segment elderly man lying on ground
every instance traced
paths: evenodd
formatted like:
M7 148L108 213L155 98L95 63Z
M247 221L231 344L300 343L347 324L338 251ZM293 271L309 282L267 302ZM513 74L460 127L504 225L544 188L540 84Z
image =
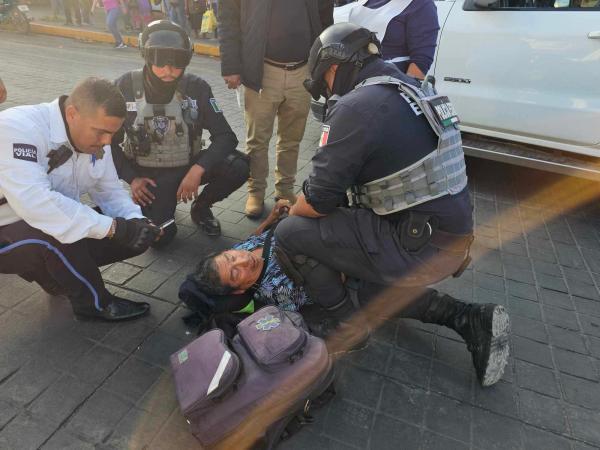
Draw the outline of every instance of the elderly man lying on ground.
M339 325L327 310L327 287L320 283L320 269L324 265L309 258L291 263L278 246L273 229L279 223L284 223L286 214L290 206L286 200L279 200L269 216L250 237L236 245L231 249L207 255L198 264L195 272L189 275L180 290L180 298L189 305L201 298L205 318L210 312L206 308L219 312L245 311L252 312L249 308L259 307L266 304L275 305L284 310L301 312L304 316L308 311L307 321L312 333L325 338L335 330L339 332ZM365 283L355 280L346 280L349 298L364 305L379 295L395 296L406 299L407 289L382 292L369 283ZM469 346L471 335L450 325L445 325L456 331L466 341L477 373L481 372L488 363L485 346ZM397 317L417 319L422 322L433 323L426 314L422 314L419 298L415 297L398 313ZM357 344L352 350L366 347ZM363 316L361 320L368 320Z

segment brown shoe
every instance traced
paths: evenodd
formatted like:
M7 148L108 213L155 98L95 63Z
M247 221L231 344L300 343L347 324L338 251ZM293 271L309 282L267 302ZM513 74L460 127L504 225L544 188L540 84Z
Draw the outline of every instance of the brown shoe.
M245 208L245 213L247 217L252 218L257 218L261 216L264 210L264 196L259 196L255 194L249 194L247 200Z

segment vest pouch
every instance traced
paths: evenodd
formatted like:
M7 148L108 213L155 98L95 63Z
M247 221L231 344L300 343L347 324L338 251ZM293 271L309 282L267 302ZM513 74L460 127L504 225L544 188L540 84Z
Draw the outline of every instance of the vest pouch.
M245 319L236 326L242 343L252 358L260 367L269 372L274 372L293 363L301 357L308 338L307 332L302 328L302 324L297 325L297 319L293 320L283 311L274 306L266 306Z
M241 367L239 357L228 347L224 333L219 329L214 329L204 334L171 356L170 361L173 372L177 397L183 413L187 416L209 408L235 390L235 383L240 373Z

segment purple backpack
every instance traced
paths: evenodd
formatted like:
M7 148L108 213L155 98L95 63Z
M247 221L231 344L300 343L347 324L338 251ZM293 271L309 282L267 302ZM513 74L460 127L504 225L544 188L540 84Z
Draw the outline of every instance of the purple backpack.
M309 408L320 406L335 394L333 387L334 371L324 341L308 333L300 314L282 311L273 306L267 306L244 319L237 326L237 333L230 341L220 328L210 330L170 357L180 407L190 426L192 432L205 448L241 449L250 448L270 449L311 420Z

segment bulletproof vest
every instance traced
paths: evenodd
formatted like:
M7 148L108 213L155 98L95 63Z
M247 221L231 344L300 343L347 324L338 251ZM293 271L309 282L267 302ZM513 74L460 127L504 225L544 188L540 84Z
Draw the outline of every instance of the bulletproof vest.
M360 185L352 186L347 193L351 206L370 208L378 215L387 215L410 208L448 194L453 195L462 191L467 185L466 168L460 132L458 128L458 118L448 98L437 94L433 86L426 82L419 88L390 76L380 76L367 79L357 85L355 89L378 84L389 84L397 86L399 93L417 113L421 111L438 137L437 148L413 164L385 177Z
M201 132L196 132L195 122L198 118L198 107L195 100L184 97L186 82L182 79L170 103L166 104L152 104L147 102L145 98L143 80L143 71L132 71L132 86L134 94L137 114L133 125L127 128L123 149L126 156L142 167L167 168L178 167L190 165L193 159L202 149Z

